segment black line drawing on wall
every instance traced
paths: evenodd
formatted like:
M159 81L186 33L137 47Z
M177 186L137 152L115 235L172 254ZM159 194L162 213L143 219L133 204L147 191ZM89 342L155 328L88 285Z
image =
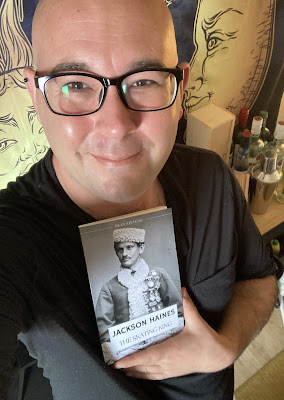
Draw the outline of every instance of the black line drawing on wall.
M195 19L194 32L195 51L190 62L191 70L190 79L186 90L184 102L185 114L212 102L219 106L227 109L236 115L241 107L246 107L250 109L253 105L263 85L270 63L273 47L276 0L230 0L225 2L221 0L199 0Z
M22 175L28 171L30 167L44 155L49 147L43 130L37 119L36 114L29 95L25 87L23 76L24 67L32 65L32 54L31 45L21 26L24 17L23 10L23 0L3 0L0 9L0 188L6 187L7 183L16 179L17 176Z

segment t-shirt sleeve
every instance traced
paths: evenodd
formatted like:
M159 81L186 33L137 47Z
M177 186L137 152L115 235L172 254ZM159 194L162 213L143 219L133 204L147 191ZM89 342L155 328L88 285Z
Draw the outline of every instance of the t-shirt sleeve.
M242 280L260 278L276 273L276 266L270 254L269 250L265 245L262 239L262 237L255 223L250 211L249 206L245 198L242 190L238 182L231 172L228 171L230 178L232 190L232 194L234 203L236 244L236 280Z

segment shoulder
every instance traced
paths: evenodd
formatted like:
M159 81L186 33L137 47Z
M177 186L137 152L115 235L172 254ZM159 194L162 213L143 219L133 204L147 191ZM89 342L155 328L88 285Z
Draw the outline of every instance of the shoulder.
M101 292L110 292L115 289L119 286L121 287L121 285L118 280L117 275L116 275L108 281L104 283L101 289Z
M173 149L171 154L168 160L160 174L160 177L163 187L168 187L171 192L178 193L188 199L194 199L195 202L206 201L207 198L210 203L211 199L224 194L232 200L235 195L235 184L235 179L230 171L228 167L217 153L204 149L197 148L180 144L176 144Z
M169 162L181 163L185 162L193 166L198 162L202 162L206 164L219 164L223 162L219 155L213 151L185 145L181 144L175 144L173 148L172 152L169 158Z
M31 167L29 171L25 174L17 178L15 182L10 182L7 186L7 188L0 191L0 202L11 198L15 199L18 197L22 199L26 197L29 197L38 192L41 187L48 181L56 177L52 164L52 153L50 149L49 149L46 155L39 161Z
M212 151L193 147L180 144L176 144L173 149L161 173L162 177L166 176L167 180L174 180L179 183L181 187L190 188L206 184L213 185L223 183L230 180L230 176L229 169L218 154Z

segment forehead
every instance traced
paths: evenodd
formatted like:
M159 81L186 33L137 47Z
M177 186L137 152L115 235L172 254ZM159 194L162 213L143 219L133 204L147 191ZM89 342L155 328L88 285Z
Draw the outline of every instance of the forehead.
M135 242L118 242L120 243L115 243L116 250L117 249L122 249L128 247L138 247L138 244Z
M84 70L104 76L114 76L122 74L131 69L131 64L152 61L170 66L175 66L176 60L175 43L172 43L173 39L172 31L168 17L161 18L149 8L147 14L145 6L141 6L141 1L133 1L138 7L133 7L132 3L125 1L119 1L124 7L102 8L102 2L93 1L85 2L82 7L72 7L63 9L59 4L54 11L51 19L49 10L45 19L38 17L33 30L33 41L36 69L42 72L49 72L58 65L70 62L86 65ZM130 6L125 7L126 3Z

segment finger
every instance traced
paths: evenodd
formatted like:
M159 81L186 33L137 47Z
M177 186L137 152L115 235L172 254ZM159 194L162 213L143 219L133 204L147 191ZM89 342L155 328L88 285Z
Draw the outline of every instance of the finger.
M155 380L160 380L168 378L169 376L166 375L161 373L145 373L137 371L128 370L124 373L129 377L140 379Z
M158 344L153 346L152 346L147 349L141 351L125 357L117 361L113 364L113 367L117 369L135 367L133 366L146 365L150 365L155 363L151 361L156 357L152 355L155 353L156 355L157 351L156 352L155 347L159 346Z
M202 325L203 321L203 320L198 311L195 305L189 295L186 289L183 286L182 290L183 310L186 328L190 329L190 331L194 331L200 327L200 322Z
M122 370L126 373L137 373L147 375L151 374L151 375L164 373L163 372L163 370L161 366L157 365L138 365L140 366L136 366L124 369Z

